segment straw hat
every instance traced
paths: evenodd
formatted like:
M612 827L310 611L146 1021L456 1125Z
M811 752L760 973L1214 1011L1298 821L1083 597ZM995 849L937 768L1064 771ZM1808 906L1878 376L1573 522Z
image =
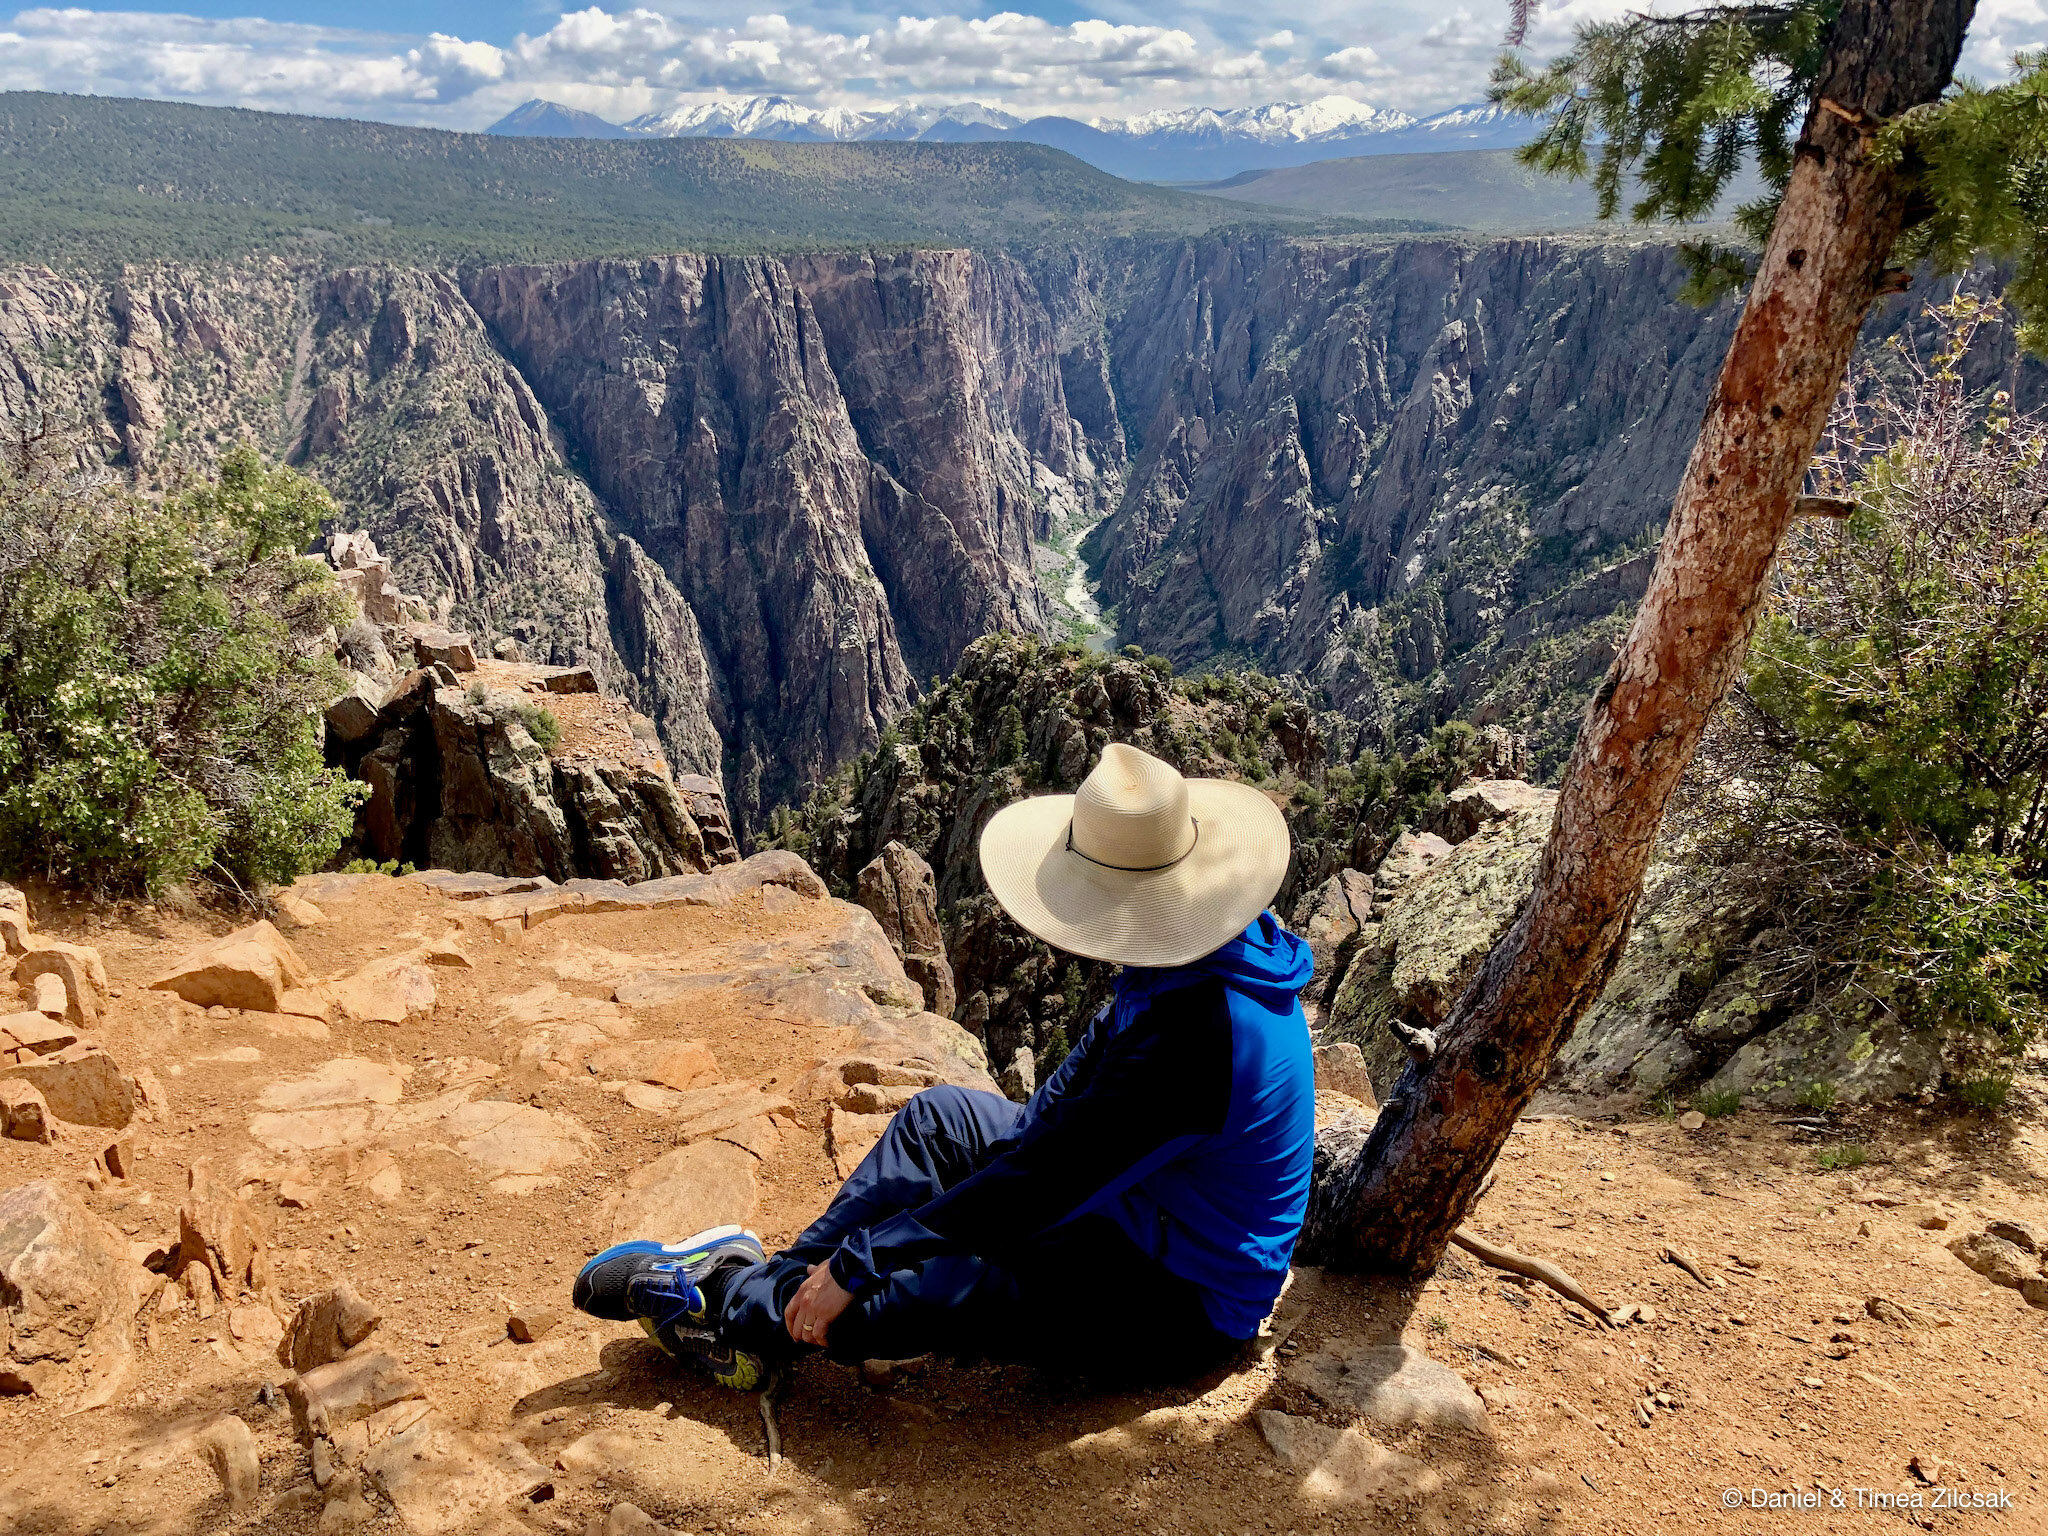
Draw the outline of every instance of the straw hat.
M1028 931L1059 949L1100 960L1167 968L1197 960L1238 935L1270 902L1286 873L1292 844L1283 815L1266 796L1250 786L1222 780L1186 780L1168 764L1130 746L1112 743L1075 795L1040 796L1013 803L997 813L980 836L979 855L987 885L1003 908Z

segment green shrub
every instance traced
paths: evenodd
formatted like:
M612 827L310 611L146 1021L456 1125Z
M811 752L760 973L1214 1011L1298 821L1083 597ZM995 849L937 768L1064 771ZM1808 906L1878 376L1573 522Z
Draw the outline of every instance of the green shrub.
M1902 346L1854 377L1815 471L1816 488L1853 506L1847 518L1801 518L1788 537L1771 609L1758 627L1744 680L1711 732L1679 823L1698 850L1748 881L1790 938L1775 963L1804 965L1810 988L1846 984L1897 1001L1909 1020L1962 1033L1996 1055L2017 1056L2048 1027L2048 738L2048 527L2048 414L2016 415L2004 394L1973 395L1963 380L1964 361L1998 312L1964 296L1937 313L1941 344L1924 360Z
M558 719L546 708L538 705L522 704L518 710L518 718L528 733L543 750L552 750L561 740L562 730Z
M1797 1096L1797 1102L1800 1107L1814 1111L1825 1111L1833 1108L1838 1098L1838 1087L1831 1082L1817 1081L1808 1084Z
M1697 1108L1710 1118L1721 1118L1735 1113L1741 1107L1742 1095L1738 1090L1723 1089L1719 1090L1704 1090L1696 1096L1695 1103Z
M324 564L299 556L333 506L319 486L287 469L269 469L245 446L228 452L215 479L186 484L159 504L130 492L103 475L75 473L32 451L17 452L0 470L0 863L88 889L155 891L200 876L238 885L289 880L333 857L366 790L324 767L319 732L321 706L343 686L325 632L348 617L347 603Z
M2015 1076L2009 1071L1994 1071L1961 1080L1953 1087L1954 1096L1963 1104L1973 1109L1988 1111L2003 1108L2008 1101Z
M1867 1148L1855 1143L1842 1143L1817 1151L1816 1162L1823 1171L1838 1171L1865 1166L1869 1160Z

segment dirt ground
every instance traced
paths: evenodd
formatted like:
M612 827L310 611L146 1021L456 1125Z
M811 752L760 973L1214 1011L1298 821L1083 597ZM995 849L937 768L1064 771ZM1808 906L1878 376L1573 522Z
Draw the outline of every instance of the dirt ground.
M589 1081L509 1066L501 1000L544 983L596 999L636 963L719 971L821 932L836 903L763 904L559 918L507 942L451 900L381 878L323 902L327 920L289 933L314 975L329 976L453 932L475 968L437 968L438 1007L412 1024L317 1028L276 1015L208 1012L144 988L150 976L228 923L202 913L38 911L40 930L100 947L116 994L100 1038L124 1065L154 1070L170 1101L161 1118L138 1124L135 1176L90 1188L93 1137L0 1144L0 1188L53 1178L133 1240L173 1241L188 1167L200 1156L239 1180L269 1230L280 1310L344 1277L384 1315L377 1336L461 1425L517 1440L554 1478L475 1529L579 1532L621 1499L686 1533L1314 1533L2048 1531L2048 1315L1966 1269L1943 1244L1997 1216L2048 1222L2048 1093L2030 1076L1996 1115L1907 1106L1833 1115L1823 1136L1763 1113L1739 1113L1690 1132L1669 1121L1544 1112L1520 1125L1471 1224L1483 1235L1566 1267L1608 1307L1647 1303L1655 1320L1607 1330L1553 1295L1454 1254L1428 1283L1402 1290L1326 1276L1281 1348L1180 1390L1104 1394L1017 1368L934 1364L878 1384L823 1358L799 1366L778 1412L786 1457L771 1472L757 1402L674 1372L633 1327L593 1323L566 1306L576 1267L609 1238L607 1193L674 1142L671 1124ZM267 1349L187 1310L152 1318L123 1391L90 1412L32 1397L0 1398L0 1530L25 1536L331 1530L276 1385L286 1374ZM486 1090L587 1127L589 1155L531 1194L497 1193L485 1168L430 1140L396 1149L401 1188L373 1197L360 1158L282 1158L250 1136L260 1092L340 1056L383 1062L404 1073L407 1103L440 1091L477 1063L502 1064ZM1486 1399L1488 1430L1386 1429L1336 1413L1288 1373L1328 1344L1398 1339L1450 1366ZM639 1035L707 1040L728 1080L789 1087L849 1033L717 988L635 1012ZM1279 1461L1258 1432L1261 1408L1361 1430L1437 1473L1434 1492L1356 1500ZM812 1217L834 1184L821 1103L803 1103L763 1162L757 1227L772 1247ZM261 1499L238 1516L179 1430L223 1410L247 1420L262 1458ZM547 1306L562 1318L534 1344L507 1338L507 1306ZM2010 1507L1941 1509L1913 1460L1968 1502ZM1818 1153L1844 1144L1867 1150L1867 1164L1824 1171ZM402 1530L389 1506L363 1504L363 1532ZM1661 1256L1669 1247L1696 1259L1705 1284ZM1904 1325L1873 1316L1872 1297L1904 1307Z

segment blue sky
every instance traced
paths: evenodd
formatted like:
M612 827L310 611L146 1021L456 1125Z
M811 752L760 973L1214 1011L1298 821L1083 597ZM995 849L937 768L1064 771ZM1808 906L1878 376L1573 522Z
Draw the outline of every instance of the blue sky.
M1009 10L960 0L763 0L753 8L696 0L595 4L567 12L558 5L382 0L192 0L109 9L34 7L0 18L0 88L90 91L477 129L532 96L558 100L614 119L726 95L779 94L818 107L978 101L1017 112L1119 117L1192 106L1235 107L1338 96L1418 115L1479 97L1506 16L1502 0L1107 0L1093 5L1053 0ZM2048 45L2048 0L1980 0L1964 68L1980 78L1997 78L2014 49ZM1624 9L1632 0L1564 0L1541 11L1530 40L1537 53L1556 51L1578 21Z

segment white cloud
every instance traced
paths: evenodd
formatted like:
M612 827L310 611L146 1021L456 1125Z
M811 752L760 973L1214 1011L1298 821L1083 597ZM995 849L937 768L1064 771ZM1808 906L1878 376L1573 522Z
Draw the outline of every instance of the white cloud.
M1101 0L1094 17L1065 24L1010 10L978 16L874 14L867 0L786 0L783 9L747 16L707 0L651 0L643 6L565 11L544 31L497 43L437 33L410 35L272 21L61 8L25 9L0 30L0 86L182 99L468 127L482 126L518 102L537 95L617 119L717 94L782 94L819 106L976 99L1018 111L1121 116L1196 105L1228 107L1317 98L1336 85L1381 106L1421 113L1478 97L1505 18L1505 4L1449 10L1415 0L1271 0L1250 15L1238 0ZM2012 50L2048 42L2048 0L1982 0L1964 66L1981 78L1999 79ZM1558 51L1581 21L1617 14L1632 0L1563 0L1539 12L1530 42L1537 56Z
M1325 56L1319 63L1318 72L1332 79L1361 81L1388 77L1393 74L1375 50L1359 44Z
M1418 43L1426 48L1479 51L1489 54L1501 48L1505 27L1501 17L1481 21L1468 10L1460 7L1431 24L1421 35Z

